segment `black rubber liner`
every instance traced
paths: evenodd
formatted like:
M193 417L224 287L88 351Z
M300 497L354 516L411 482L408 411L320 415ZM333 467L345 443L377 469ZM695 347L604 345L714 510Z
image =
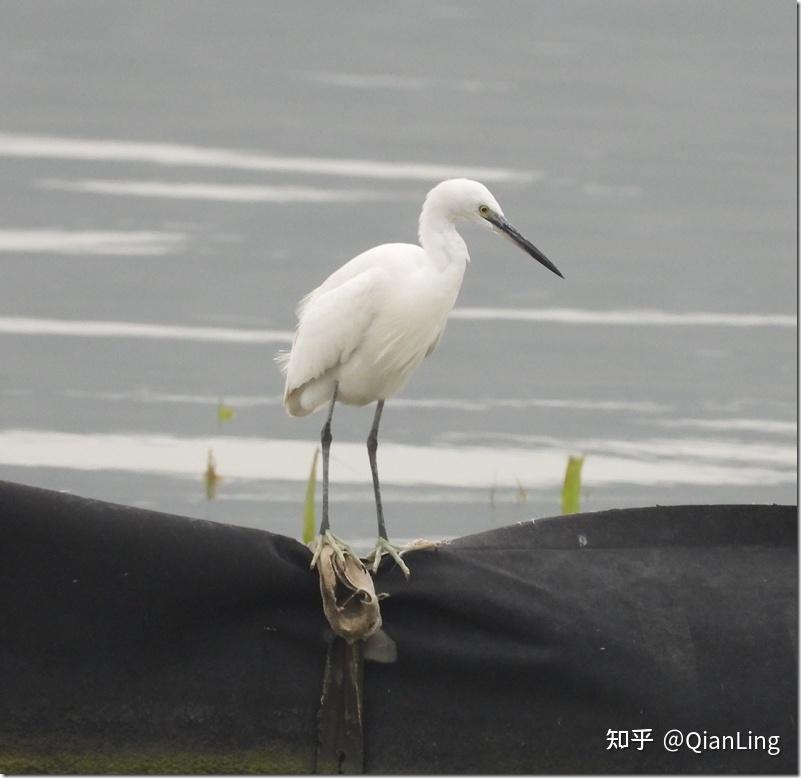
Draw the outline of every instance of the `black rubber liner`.
M398 661L389 665L367 663L364 672L364 768L371 773L797 773L797 524L795 507L722 505L632 509L543 519L459 539L435 551L418 551L406 557L413 573L409 583L387 562L380 571L375 588L392 595L381 602L385 630L398 644ZM313 768L327 631L309 553L298 541L266 532L171 516L0 481L0 772L127 773L309 773ZM705 737L740 735L740 745L778 735L779 754L760 748L667 752L661 739L671 728ZM608 750L607 732L650 729L653 742Z

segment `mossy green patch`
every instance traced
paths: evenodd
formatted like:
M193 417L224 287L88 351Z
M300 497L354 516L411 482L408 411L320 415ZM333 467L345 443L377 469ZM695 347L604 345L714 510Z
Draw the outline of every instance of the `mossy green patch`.
M308 753L294 753L289 749L275 747L224 752L220 751L177 749L153 746L112 748L105 744L103 747L60 751L19 746L0 746L0 772L7 774L247 774L308 774L313 766L312 748Z

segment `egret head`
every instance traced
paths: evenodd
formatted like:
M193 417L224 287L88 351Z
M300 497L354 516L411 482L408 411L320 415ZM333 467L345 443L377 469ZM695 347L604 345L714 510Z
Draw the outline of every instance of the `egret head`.
M424 207L424 214L427 208L438 212L452 221L464 220L485 225L510 240L547 268L561 277L563 276L553 263L515 228L506 218L499 204L488 188L479 182L467 179L450 179L439 184L428 193Z

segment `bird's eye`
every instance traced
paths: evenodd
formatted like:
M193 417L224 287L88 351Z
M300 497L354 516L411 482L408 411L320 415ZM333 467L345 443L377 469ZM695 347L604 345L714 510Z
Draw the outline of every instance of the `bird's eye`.
M486 205L481 205L479 208L479 212L481 216L485 217L489 215L490 213L490 208Z

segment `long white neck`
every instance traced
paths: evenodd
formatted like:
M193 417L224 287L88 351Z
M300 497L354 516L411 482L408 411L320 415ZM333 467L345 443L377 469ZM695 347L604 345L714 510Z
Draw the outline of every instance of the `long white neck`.
M449 269L457 272L460 278L463 274L469 258L468 250L464 241L456 230L452 214L434 197L427 197L424 203L420 217L418 234L421 246L434 264L441 270Z

